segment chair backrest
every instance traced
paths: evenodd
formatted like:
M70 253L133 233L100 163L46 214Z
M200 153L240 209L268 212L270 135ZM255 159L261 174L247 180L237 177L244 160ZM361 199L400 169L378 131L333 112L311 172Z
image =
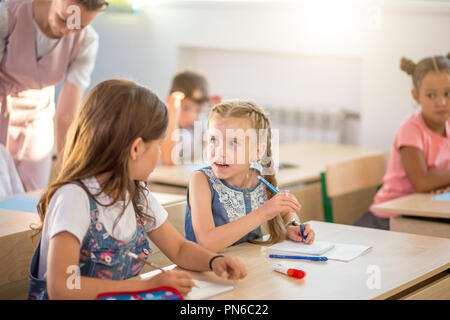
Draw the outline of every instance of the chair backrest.
M181 202L183 203L179 203L174 205L170 205L165 207L168 213L168 220L183 237L185 237L185 209L187 204L186 201Z
M326 176L326 186L328 197L333 198L345 194L353 192L367 188L374 187L381 185L383 177L386 171L386 154L378 154L376 155L354 159L333 164L327 165L325 174Z

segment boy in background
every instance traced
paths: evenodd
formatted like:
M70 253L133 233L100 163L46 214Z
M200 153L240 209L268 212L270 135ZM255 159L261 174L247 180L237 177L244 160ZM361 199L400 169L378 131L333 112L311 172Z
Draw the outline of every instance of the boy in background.
M206 78L202 75L196 72L187 70L179 73L173 78L169 95L166 100L169 111L169 125L167 131L167 137L161 146L161 160L164 165L171 165L196 162L201 162L203 153L203 135L206 130L206 117L209 111L209 107L205 108L206 104L214 105L222 99L218 96L214 96L210 97L208 93L208 84Z

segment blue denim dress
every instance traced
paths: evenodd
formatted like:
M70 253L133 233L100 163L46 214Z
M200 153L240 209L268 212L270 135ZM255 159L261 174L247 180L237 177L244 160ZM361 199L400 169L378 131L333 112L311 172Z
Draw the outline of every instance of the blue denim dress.
M204 173L209 183L212 195L212 200L211 205L214 223L216 227L232 222L246 215L262 206L267 200L266 186L259 181L252 189L242 189L229 185L227 182L216 177L210 166L199 170ZM197 242L195 234L192 225L191 210L189 202L189 187L187 193L187 204L185 214L185 230L186 238L191 241ZM262 226L259 226L233 244L234 245L261 237L263 236Z
M89 194L91 223L81 246L79 263L80 271L80 275L94 278L116 280L124 280L138 275L143 268L144 264L128 256L127 253L131 252L139 256L141 259L146 260L151 253L144 226L139 216L136 213L136 220L137 226L135 234L130 241L119 241L112 237L106 230L104 226L98 219L99 213L96 202ZM40 249L40 241L32 257L29 274L29 286L28 299L33 300L44 300L49 299L47 291L46 279L38 279L38 273ZM142 204L138 204L142 210Z

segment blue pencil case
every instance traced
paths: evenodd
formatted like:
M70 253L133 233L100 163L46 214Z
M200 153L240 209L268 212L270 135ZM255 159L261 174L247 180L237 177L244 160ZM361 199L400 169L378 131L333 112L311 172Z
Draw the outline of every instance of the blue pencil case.
M181 294L175 289L171 287L158 287L147 290L141 291L119 292L112 292L99 294L94 300L184 300Z

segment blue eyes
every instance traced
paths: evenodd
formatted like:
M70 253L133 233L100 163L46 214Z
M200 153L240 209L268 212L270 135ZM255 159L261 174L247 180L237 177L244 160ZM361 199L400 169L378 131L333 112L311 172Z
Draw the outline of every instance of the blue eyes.
M235 147L240 145L238 141L230 141L229 144L230 146ZM214 138L211 138L210 140L210 144L213 144L218 145L219 143L219 141Z

